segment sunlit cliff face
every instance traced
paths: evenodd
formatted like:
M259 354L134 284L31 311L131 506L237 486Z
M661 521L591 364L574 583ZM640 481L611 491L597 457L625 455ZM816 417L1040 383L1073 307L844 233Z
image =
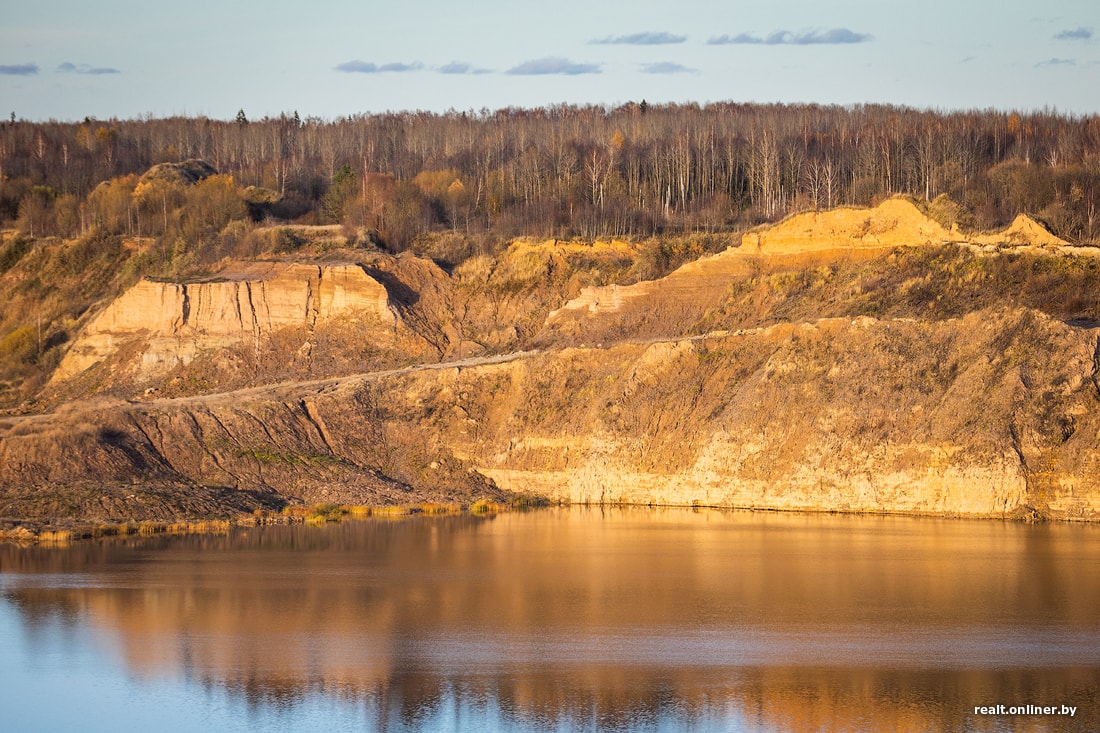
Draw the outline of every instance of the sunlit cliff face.
M908 200L891 199L873 208L807 212L747 233L739 247L695 260L656 280L634 282L655 244L519 242L494 255L472 257L450 272L422 257L373 254L360 264L228 263L217 276L195 284L143 282L90 319L67 353L96 364L50 388L64 409L0 422L0 514L33 520L148 521L249 513L296 502L358 505L469 501L523 494L575 503L698 506L1095 521L1100 515L1100 424L1094 292L1100 292L1099 249L1069 246L1024 217L1002 232L979 234L942 226Z
M0 551L9 582L3 593L30 626L58 616L103 632L132 673L144 677L178 677L223 687L257 704L281 704L319 694L357 699L384 716L394 709L417 715L453 700L496 706L506 715L556 721L605 716L609 726L665 714L698 721L728 716L765 722L775 730L860 730L871 724L899 730L958 729L976 700L1070 700L1099 683L1095 635L1100 588L1080 582L1080 568L1096 567L1097 551L1088 528L904 520L670 511L646 513L573 511L353 524L324 528L270 528L237 535L163 541L161 550L87 544L68 550ZM48 577L71 578L58 587Z
M122 359L114 368L126 371L137 381L147 381L189 362L200 352L241 346L267 349L269 336L280 329L298 330L305 341L314 328L344 316L379 323L375 339L392 338L395 316L390 310L386 289L359 265L312 265L273 263L254 263L221 273L217 279L191 283L170 283L142 280L90 322L53 375L54 382L64 382L100 361Z
M1100 510L1100 489L1094 468L1098 459L1096 393L1093 382L1095 334L1027 311L1004 309L925 323L908 319L835 318L665 340L641 340L599 348L571 348L492 367L393 376L378 397L396 424L433 433L502 487L580 503L725 506L803 510L897 512L994 517L1019 516L1034 510L1060 518L1090 518Z

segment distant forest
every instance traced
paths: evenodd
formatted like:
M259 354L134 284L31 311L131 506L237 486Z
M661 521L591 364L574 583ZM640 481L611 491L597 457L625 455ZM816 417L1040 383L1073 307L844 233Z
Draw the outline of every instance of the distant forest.
M643 102L614 107L570 106L473 112L368 114L328 121L291 114L251 121L243 110L234 121L192 118L0 123L0 223L35 236L127 235L160 239L165 257L262 223L340 224L350 238L361 237L389 251L402 251L425 238L443 236L493 245L517 236L570 238L633 237L735 232L800 210L870 204L899 193L929 200L945 195L966 210L960 225L986 229L1008 224L1017 213L1027 212L1072 242L1100 242L1100 117L994 111L940 112L885 106L761 105L757 104L649 105ZM205 160L218 172L193 186L140 178L153 165L190 159ZM232 245L213 248L232 253Z

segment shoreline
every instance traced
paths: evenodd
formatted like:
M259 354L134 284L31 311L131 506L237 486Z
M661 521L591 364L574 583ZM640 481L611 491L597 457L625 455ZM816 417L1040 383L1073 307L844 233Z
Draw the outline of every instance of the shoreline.
M24 545L64 546L74 542L133 536L223 534L237 528L302 524L322 525L364 519L389 519L414 516L493 515L505 512L558 507L613 509L672 509L813 516L817 515L982 521L997 521L1018 524L1098 524L1095 520L1079 517L1052 517L1035 510L984 516L955 513L849 510L824 508L818 509L694 504L667 504L611 502L565 502L530 496L516 496L509 501L481 500L466 504L425 502L418 504L355 506L331 504L289 506L280 512L262 511L219 518L197 519L182 518L164 521L134 520L104 520L0 519L0 542Z

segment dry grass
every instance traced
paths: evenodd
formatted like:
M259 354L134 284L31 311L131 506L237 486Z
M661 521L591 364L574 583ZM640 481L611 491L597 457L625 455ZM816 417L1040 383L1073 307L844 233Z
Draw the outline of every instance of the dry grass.
M420 513L430 515L454 514L459 513L463 510L462 506L458 504L424 503L411 509L410 513Z
M470 505L470 512L476 514L495 514L507 509L507 506L501 503L487 500L479 500Z
M506 511L510 508L525 508L544 505L544 503L527 497L522 497L509 503L480 499L466 506L460 503L428 502L409 505L345 505L329 504L307 505L292 505L285 508L278 515L258 512L238 520L238 524L256 524L281 521L296 523L322 524L350 519L403 517L413 515L440 516L461 514L465 512L476 514L493 514Z
M86 539L98 539L138 535L144 537L165 534L181 535L186 534L225 534L237 523L228 519L216 519L214 520L194 520L170 522L103 522L96 524L69 528L43 529L39 531L19 534L17 538L52 546L68 546L71 542Z
M74 538L73 533L68 530L47 530L40 533L37 538L39 543L57 546L67 546Z
M275 524L298 524L323 525L327 523L369 518L382 519L399 519L417 515L430 516L450 516L468 513L475 515L493 515L511 510L523 510L550 505L546 500L535 497L518 497L508 502L480 499L469 504L429 502L413 505L340 505L331 503L314 505L291 505L278 512L259 510L230 519L124 522L104 522L68 528L43 528L3 534L3 540L60 547L68 546L73 541L133 536L146 537L161 535L226 534L234 527L245 527Z

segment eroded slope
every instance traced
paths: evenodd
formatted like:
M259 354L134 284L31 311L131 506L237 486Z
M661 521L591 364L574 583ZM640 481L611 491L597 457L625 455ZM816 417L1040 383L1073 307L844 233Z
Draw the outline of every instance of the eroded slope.
M196 300L166 284L155 291L161 305L105 311L78 341L129 333L129 346L107 343L105 360L69 380L74 385L99 370L124 383L160 344L180 362L184 338L209 339L159 384L194 378L205 368L237 375L221 384L249 389L177 399L131 392L136 402L75 403L59 413L15 419L0 427L0 516L133 516L207 513L212 505L231 511L296 502L388 503L530 492L556 500L1096 520L1100 511L1100 354L1100 258L1050 239L1024 219L1001 233L965 236L937 225L908 202L891 201L874 210L795 216L746 245L689 264L659 280L608 286L629 271L638 251L627 245L515 244L500 258L476 258L450 273L419 257L377 257L349 268L343 296L324 288L339 279L313 265L280 265L279 276L256 279L257 265L239 265ZM243 317L242 283L268 297L270 313L290 313L290 319ZM270 290L287 273L320 273L296 278L282 296ZM820 244L807 224L830 227Z

